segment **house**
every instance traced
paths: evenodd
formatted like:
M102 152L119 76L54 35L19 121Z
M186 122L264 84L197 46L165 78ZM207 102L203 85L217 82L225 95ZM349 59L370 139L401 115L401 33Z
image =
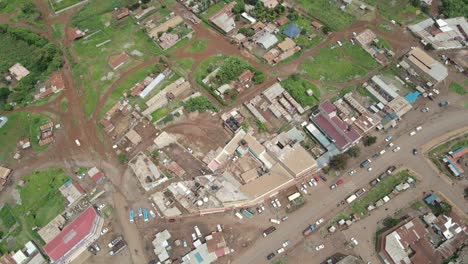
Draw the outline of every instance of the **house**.
M264 29L265 28L265 24L263 22L259 21L258 22L254 24L251 28L256 32L257 32Z
M247 37L241 33L236 34L234 37L233 35L233 41L234 39L235 43L239 44L243 44L247 39Z
M177 34L167 33L163 33L159 39L159 44L163 50L165 50L171 47L179 41L179 37Z
M148 34L151 38L156 39L158 38L158 33L160 32L164 32L168 31L169 28L173 28L182 23L183 23L183 19L182 17L177 15L172 17L163 23L156 27L152 29L151 30Z
M55 92L62 90L66 87L65 86L63 78L60 72L54 72L50 77L49 81L50 83L50 88Z
M116 8L112 13L113 18L117 20L119 20L125 17L129 16L130 12L128 8L124 7L119 7L121 8Z
M276 21L276 23L280 26L282 26L289 22L289 20L287 16L283 16L279 18Z
M299 27L294 23L290 23L284 28L283 33L285 35L290 38L294 38L298 36L299 35L301 31Z
M278 0L261 0L261 1L265 7L266 7L270 9L276 8L275 7L279 4Z
M266 53L261 57L269 64L273 64L275 63L275 59L279 56L281 52L277 49L276 48L272 48Z
M26 138L24 139L19 141L17 145L18 145L18 147L22 149L26 149L31 147L31 143L29 139L30 138Z
M114 70L116 70L126 63L130 58L130 56L125 52L123 52L117 55L113 55L109 56L108 65Z
M293 49L296 45L296 44L293 40L289 38L285 38L285 40L281 42L277 45L280 50L284 52L288 50Z
M18 81L19 81L28 75L29 75L30 72L22 65L20 63L16 63L11 67L9 69L9 73Z
M262 47L263 48L267 50L273 46L278 42L278 40L274 34L268 32L264 32L264 33L260 35L261 36L257 38L256 43Z
M169 241L168 241L171 237L171 235L167 229L155 234L155 238L152 242L154 248L154 252L157 257L158 257L160 263L161 262L162 263L168 259L169 259L169 256L168 249L170 249Z
M69 40L73 41L77 39L79 39L85 36L86 33L77 28L68 28L68 29L66 33Z
M228 4L214 15L210 17L209 21L213 23L215 25L225 33L229 33L234 29L236 25L235 24L234 17L232 13L232 8L236 5L235 1Z
M5 185L12 171L11 169L4 167L0 166L0 185L3 186Z
M315 20L311 22L311 24L314 28L319 30L320 29L323 27L323 23L322 25L319 21Z
M468 34L468 23L465 17L455 17L457 18L441 19L434 20L432 17L413 25L408 26L409 30L420 39L423 44L431 44L434 49L439 50L458 49L466 47L468 39L467 32Z
M246 69L239 75L238 80L241 84L244 84L251 81L254 76L254 73L248 69Z

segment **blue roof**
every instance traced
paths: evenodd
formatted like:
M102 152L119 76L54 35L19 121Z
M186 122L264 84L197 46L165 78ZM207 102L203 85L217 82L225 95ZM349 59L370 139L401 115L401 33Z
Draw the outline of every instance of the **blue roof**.
M440 199L436 196L438 195L432 194L430 195L425 198L424 197L424 201L427 203L425 204L433 204L434 202L439 200Z
M461 147L458 149L450 153L452 155L454 155L462 151L467 147L464 146L462 147Z
M283 35L284 34L290 38L294 38L298 36L299 35L301 31L299 27L295 24L293 23L291 23L287 25L283 31Z
M195 253L194 255L198 263L202 263L204 260L199 252Z
M416 91L411 93L410 93L406 95L405 96L404 98L411 104L415 102L417 98L420 94L420 92Z

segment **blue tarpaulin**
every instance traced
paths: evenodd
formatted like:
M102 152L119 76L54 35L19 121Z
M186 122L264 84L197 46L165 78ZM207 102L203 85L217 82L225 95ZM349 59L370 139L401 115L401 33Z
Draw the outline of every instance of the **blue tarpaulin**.
M410 104L411 102L411 104L415 102L417 98L420 94L420 92L416 91L411 93L410 93L404 96L406 97L404 97Z
M289 37L289 38L293 38L297 37L300 33L301 31L297 25L293 23L289 24L288 24L283 31L283 34Z

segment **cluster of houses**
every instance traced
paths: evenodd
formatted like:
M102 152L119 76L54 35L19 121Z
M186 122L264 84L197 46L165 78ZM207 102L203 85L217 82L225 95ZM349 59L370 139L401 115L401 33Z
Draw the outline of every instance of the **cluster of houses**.
M379 40L374 32L369 29L366 29L355 37L356 40L361 47L378 62L381 64L385 64L388 60L389 55L391 58L395 55L393 51L387 48L379 42Z
M468 39L468 21L463 17L455 17L457 18L443 19L437 19L429 18L413 25L408 26L408 28L414 35L420 39L422 44L426 45L430 44L433 48L437 50L460 49L466 47Z
M40 146L43 146L52 142L55 140L54 137L54 123L52 122L50 122L41 126L40 127L40 134L38 138L39 138L39 142L38 142Z
M216 80L216 76L220 69L220 66L206 76L201 82L214 90L214 91L221 99L226 100L226 95L230 93L230 92L234 90L238 93L242 93L246 89L253 87L253 77L256 74L249 69L245 69L237 78L237 79L232 81L228 83L222 84L218 88L212 86L218 85L212 80Z
M451 174L456 177L463 177L465 172L463 168L462 162L465 156L468 156L468 147L464 146L452 151L448 152L448 153L443 159L444 163L448 165L447 166Z
M58 93L64 89L65 89L65 85L61 72L54 72L50 77L48 82L46 83L44 87L39 88L39 93L33 97L37 100L53 95L52 94Z

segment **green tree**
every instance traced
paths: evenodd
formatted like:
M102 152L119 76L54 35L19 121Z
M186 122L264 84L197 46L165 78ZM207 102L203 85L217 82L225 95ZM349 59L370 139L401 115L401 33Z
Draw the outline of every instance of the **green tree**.
M268 132L268 128L266 124L257 119L255 122L259 130L259 132L263 133Z
M450 214L452 210L452 206L446 202L444 201L440 201L442 202L435 202L434 204L430 205L429 206L434 214L437 216L442 215L448 215Z
M210 110L216 112L218 112L218 108L205 96L197 96L199 97L192 98L186 101L184 104L185 109L189 112L208 110Z
M118 159L120 164L124 164L126 163L128 159L127 155L126 155L122 153L118 155Z
M385 228L389 229L399 224L400 222L400 220L392 218L393 217L386 217L383 221L383 226L384 224Z
M346 151L346 154L351 157L358 157L360 155L361 151L359 147L358 146L354 146L352 147Z
M373 136L366 136L363 138L363 142L364 146L370 146L376 143L377 137Z
M344 154L339 154L334 156L330 159L330 163L329 164L332 169L337 170L343 170L346 168L348 160L348 156Z

